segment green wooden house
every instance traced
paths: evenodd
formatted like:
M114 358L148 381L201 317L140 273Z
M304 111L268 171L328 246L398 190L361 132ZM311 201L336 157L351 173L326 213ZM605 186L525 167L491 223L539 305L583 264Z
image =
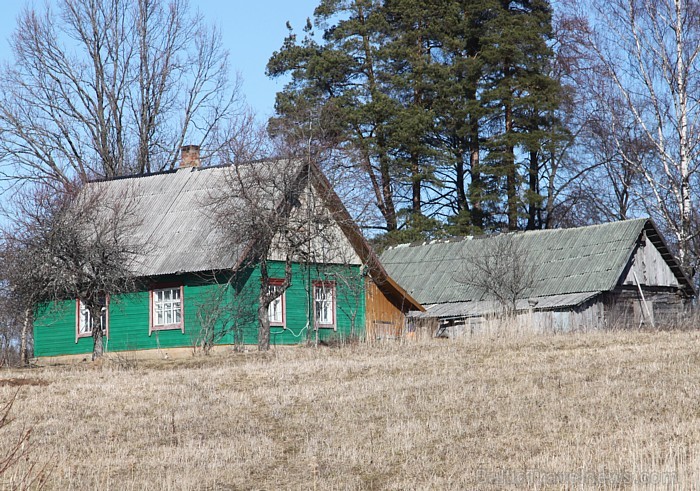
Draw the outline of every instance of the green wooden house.
M236 193L233 166L203 167L199 166L199 148L183 147L183 161L178 170L89 184L108 200L128 200L132 223L129 230L135 240L147 245L136 260L139 290L105 298L101 322L104 334L105 352L190 349L198 345L208 329L218 329L217 345L257 344L257 310L261 278L259 265L249 259L251 244L243 241L234 245L216 225L212 205L227 193ZM328 238L311 240L304 259L292 262L292 281L287 290L271 304L268 310L272 345L286 345L337 338L373 336L375 326L396 325L400 330L406 312L423 308L389 277L318 167L283 161L265 161L236 166L234 171L273 175L289 171L290 165L308 174L304 191L289 219L301 220L305 215L304 203L313 200L324 209ZM76 297L43 305L36 312L34 326L34 353L36 357L82 356L92 352L93 340L87 311ZM267 259L271 289L283 280L285 265L281 252L273 249ZM273 208L281 198L260 185L260 189L245 189L247 193L263 197Z

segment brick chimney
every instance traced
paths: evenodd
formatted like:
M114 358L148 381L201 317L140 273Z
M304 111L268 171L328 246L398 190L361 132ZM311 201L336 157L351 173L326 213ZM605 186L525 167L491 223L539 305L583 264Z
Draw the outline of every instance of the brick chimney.
M197 145L187 145L181 147L181 162L178 168L196 168L200 167L200 147Z

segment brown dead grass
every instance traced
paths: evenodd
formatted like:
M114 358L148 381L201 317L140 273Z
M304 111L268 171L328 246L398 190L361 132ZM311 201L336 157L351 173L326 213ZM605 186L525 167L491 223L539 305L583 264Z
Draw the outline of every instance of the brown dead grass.
M2 379L33 379L49 385L22 387L14 407L14 428L33 426L34 460L50 460L54 467L48 489L567 489L694 489L700 476L700 332L644 333L617 332L556 336L484 337L453 341L438 340L314 349L301 348L277 350L269 354L238 353L181 360L106 364L95 369L89 364L0 373ZM0 384L0 402L18 389ZM1 476L0 489L9 486L12 476Z

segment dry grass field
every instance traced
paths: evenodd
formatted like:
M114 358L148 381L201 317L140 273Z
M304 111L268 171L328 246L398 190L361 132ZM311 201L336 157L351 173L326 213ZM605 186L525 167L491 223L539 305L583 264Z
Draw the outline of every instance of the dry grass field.
M12 412L15 420L0 432L0 457L24 427L33 427L30 455L0 476L0 489L12 488L29 464L48 465L47 489L192 489L695 489L700 479L700 332L615 332L556 336L484 337L453 341L437 340L313 349L300 347L275 350L269 354L233 353L177 360L129 362L123 359L97 367L89 363L0 372L0 402L9 400L21 384Z

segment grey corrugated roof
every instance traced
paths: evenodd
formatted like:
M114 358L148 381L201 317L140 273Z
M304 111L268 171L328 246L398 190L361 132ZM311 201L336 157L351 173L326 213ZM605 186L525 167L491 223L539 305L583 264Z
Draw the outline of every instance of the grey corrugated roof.
M535 231L511 234L516 249L523 252L532 276L531 288L522 295L526 298L589 292L610 291L617 283L633 251L636 242L648 219L637 219L599 225L568 229ZM386 250L380 258L389 274L416 299L424 305L485 300L484 292L463 281L467 273L469 258L488 253L496 237L440 241L422 244L401 245Z
M233 244L219 233L212 216L212 203L224 193L232 193L232 186L237 180L232 178L233 166L206 168L184 168L176 171L136 177L120 178L115 180L95 182L88 185L88 189L99 193L102 199L123 203L130 223L129 230L134 243L144 245L143 252L137 260L136 274L140 276L162 275L183 272L193 272L228 269L236 265L247 244L243 243ZM289 161L264 161L237 167L243 173L252 169L257 174L281 175L285 171L289 173ZM268 197L268 192L259 191Z

